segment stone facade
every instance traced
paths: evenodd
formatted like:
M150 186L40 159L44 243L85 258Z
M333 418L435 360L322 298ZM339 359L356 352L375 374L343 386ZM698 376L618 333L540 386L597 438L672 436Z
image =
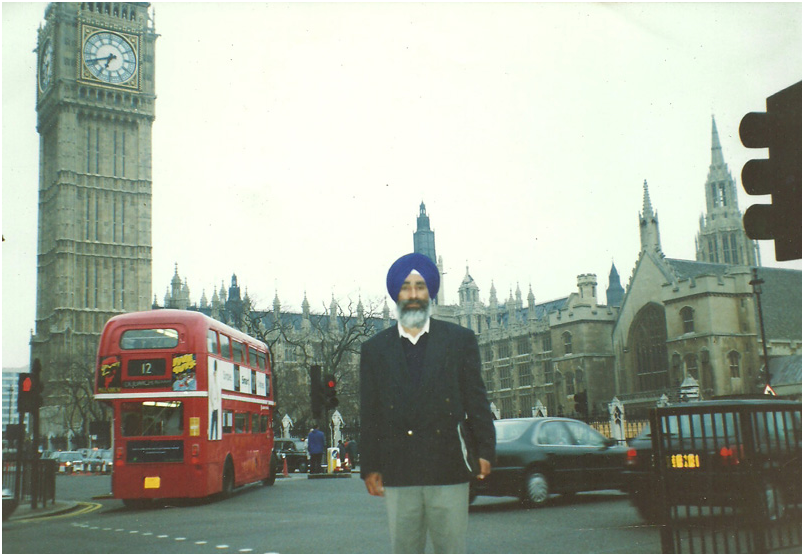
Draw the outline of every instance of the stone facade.
M151 293L151 223L152 155L151 130L155 115L154 57L156 36L146 4L136 2L82 3L50 3L45 12L45 22L38 35L37 128L40 138L36 329L31 339L32 357L39 358L50 375L57 366L80 360L89 365L94 361L101 328L112 315L149 308ZM135 72L124 79L118 74L92 74L86 48L102 34L112 34L137 60Z

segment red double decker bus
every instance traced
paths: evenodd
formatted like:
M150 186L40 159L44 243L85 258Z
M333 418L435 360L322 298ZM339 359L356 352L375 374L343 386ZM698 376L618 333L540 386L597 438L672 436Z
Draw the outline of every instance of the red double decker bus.
M258 481L271 485L274 481L272 417L274 406L268 350L264 343L198 312L164 309L113 316L105 325L100 340L95 381L95 398L113 407L113 453L112 491L114 497L128 503L140 500L168 498L198 498L220 493L227 496L236 486Z

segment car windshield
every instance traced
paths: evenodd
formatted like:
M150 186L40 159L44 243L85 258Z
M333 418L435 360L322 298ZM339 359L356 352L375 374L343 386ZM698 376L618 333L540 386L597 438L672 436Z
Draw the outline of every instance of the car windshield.
M520 421L514 420L510 421L498 420L494 422L496 433L496 442L506 442L514 440L520 437L531 424L531 421Z
M77 452L63 452L59 454L59 461L70 461L83 459L82 458L81 454Z

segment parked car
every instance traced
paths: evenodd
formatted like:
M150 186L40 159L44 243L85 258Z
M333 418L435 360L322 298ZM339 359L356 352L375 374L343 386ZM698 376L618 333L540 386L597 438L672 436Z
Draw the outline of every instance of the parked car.
M663 507L660 500L659 464L663 463L667 484L663 491L666 496L665 506L752 507L756 484L768 518L776 519L784 514L788 505L801 503L801 403L784 400L741 400L727 399L685 403L681 406L693 412L665 416L664 462L659 462L653 452L651 426L647 425L629 444L624 475L626 488L632 503L643 518L650 522L658 521Z
M102 449L93 451L85 462L88 468L88 471L96 473L110 473L113 465L112 451L107 449Z
M534 505L542 505L547 502L551 495L622 488L622 474L627 450L626 446L617 446L615 441L604 436L583 422L567 418L540 417L536 418L504 419L495 421L496 437L496 461L490 475L483 480L474 479L471 483L471 499L478 495L497 496L515 496Z
M64 451L56 453L54 459L59 463L58 473L73 473L77 471L84 471L84 462L82 454L77 451Z
M276 438L274 441L274 451L281 461L282 459L287 461L287 467L289 472L297 471L303 473L307 471L308 467L308 458L303 440L288 438Z

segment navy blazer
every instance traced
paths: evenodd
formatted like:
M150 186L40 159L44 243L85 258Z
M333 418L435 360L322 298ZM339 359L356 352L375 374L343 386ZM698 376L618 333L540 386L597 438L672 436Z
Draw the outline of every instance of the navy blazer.
M431 319L423 372L419 385L415 385L408 372L400 336L396 326L381 331L363 344L360 363L361 415L360 465L362 478L373 472L381 472L385 486L457 484L468 481L471 477L465 452L466 443L474 445L478 457L494 462L495 430L485 387L482 380L478 344L473 331L451 323ZM465 422L464 430L474 438L461 438L460 425Z

